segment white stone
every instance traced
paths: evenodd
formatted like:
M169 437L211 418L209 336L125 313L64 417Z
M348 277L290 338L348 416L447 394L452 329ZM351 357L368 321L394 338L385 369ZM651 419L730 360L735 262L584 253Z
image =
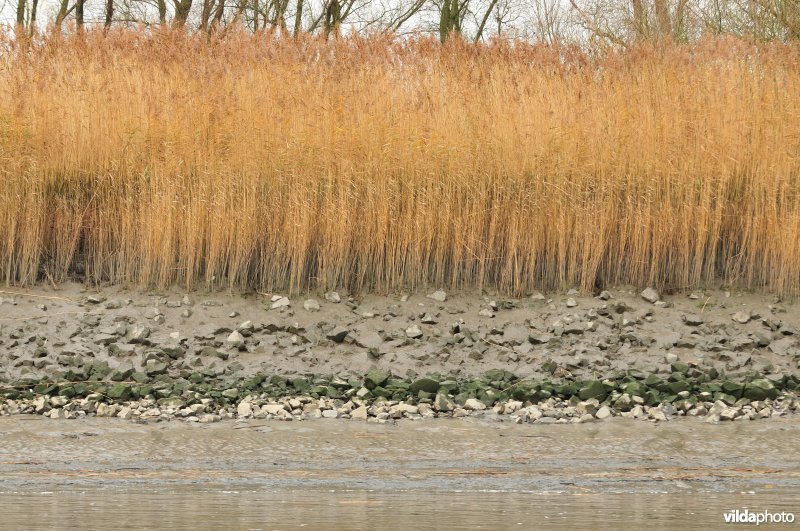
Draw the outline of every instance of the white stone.
M330 302L335 303L339 303L341 302L341 298L338 292L332 291L330 292L325 293L325 299Z
M608 418L612 416L612 413L610 409L606 406L601 406L595 414L596 419L604 419Z
M368 411L367 407L363 405L351 411L350 414L351 418L356 419L362 420L366 420L368 416Z
M96 415L99 417L112 417L116 415L117 409L116 405L110 405L103 403L98 403L96 411Z
M370 392L367 388L363 387L362 387L356 392L356 396L359 398L364 398L370 394Z
M235 330L227 337L226 341L229 346L233 348L237 348L241 347L244 343L245 339L239 331Z
M261 407L261 412L268 414L277 415L285 412L285 406L282 404L266 404Z
M253 412L251 403L243 401L238 404L237 409L237 415L242 418L251 416Z
M655 289L651 288L647 288L640 293L641 298L651 303L654 303L660 300L660 294Z
M36 413L42 413L48 404L47 398L44 396L39 396L33 400L32 405L34 406Z
M530 419L534 421L539 419L543 417L543 413L538 407L534 406L529 406L522 411L525 411Z
M273 309L277 309L290 306L290 300L286 297L279 297L278 299L273 302L270 308Z
M427 295L427 298L431 299L438 302L445 302L447 298L447 293L442 290L437 290Z
M395 418L399 418L404 415L413 414L418 414L419 410L417 406L406 404L398 404L389 408L389 415Z
M411 325L405 330L406 336L412 339L416 339L421 338L423 334L419 326L415 325Z
M751 318L751 313L743 311L738 311L732 315L732 320L738 323L743 324L749 322Z
M482 410L486 410L486 405L482 402L473 398L469 398L471 399L467 399L464 405L464 409L473 411Z

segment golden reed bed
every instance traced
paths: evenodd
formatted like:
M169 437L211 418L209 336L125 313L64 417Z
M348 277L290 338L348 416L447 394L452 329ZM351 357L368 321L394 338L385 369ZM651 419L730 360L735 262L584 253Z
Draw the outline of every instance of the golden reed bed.
M223 38L168 32L151 35L122 31L61 37L45 36L23 47L6 38L0 63L0 279L14 285L79 276L93 282L297 290L338 286L354 290L420 289L426 286L491 287L516 295L535 289L631 284L686 289L711 282L796 295L800 288L800 45L755 45L733 40L590 56L575 49L512 44L484 45L349 38L330 41L230 34Z

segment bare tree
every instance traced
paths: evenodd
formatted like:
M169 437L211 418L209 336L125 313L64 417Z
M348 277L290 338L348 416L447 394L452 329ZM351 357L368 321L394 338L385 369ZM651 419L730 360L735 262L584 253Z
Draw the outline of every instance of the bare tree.
M104 27L106 31L111 27L113 19L114 13L114 0L106 0L106 9L105 16Z
M75 8L76 24L77 29L79 32L83 30L84 24L85 8L86 0L76 0Z
M24 27L25 23L25 15L27 4L27 0L18 0L16 11L16 25L19 27Z
M193 0L173 0L174 8L174 17L173 24L177 27L184 27L186 23L192 7Z

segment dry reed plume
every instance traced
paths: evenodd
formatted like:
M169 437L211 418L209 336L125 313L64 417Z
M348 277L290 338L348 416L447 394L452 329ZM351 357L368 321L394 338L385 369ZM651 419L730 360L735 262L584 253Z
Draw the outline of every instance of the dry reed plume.
M221 283L240 289L301 289L330 287L381 290L429 286L492 287L511 293L559 287L628 284L687 288L714 282L786 293L800 293L800 54L798 45L753 45L731 40L592 57L572 49L518 45L471 46L420 41L393 43L379 39L299 40L232 34L220 39L169 32L154 35L89 32L82 36L44 36L26 48L5 40L0 67L0 276L9 285L84 275L87 281L152 285Z

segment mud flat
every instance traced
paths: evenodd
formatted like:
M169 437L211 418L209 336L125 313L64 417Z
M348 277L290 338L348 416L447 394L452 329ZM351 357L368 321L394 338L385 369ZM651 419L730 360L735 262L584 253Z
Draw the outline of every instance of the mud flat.
M204 424L223 420L344 418L390 424L401 419L476 417L526 424L595 422L619 416L661 422L680 417L697 417L712 423L793 417L798 410L800 306L769 296L714 290L666 296L651 289L615 289L591 295L570 292L511 299L479 293L447 293L441 289L413 295L347 297L335 292L297 297L276 294L232 295L223 293L141 292L113 288L88 290L75 284L54 289L6 290L0 294L0 415L40 414L55 419L110 417L141 421L182 420Z
M49 420L40 416L0 417L0 506L4 515L1 527L34 529L76 527L82 528L347 529L558 528L618 529L620 523L659 529L724 527L723 513L736 508L800 513L796 494L800 479L800 424L792 417L754 423L732 422L712 426L697 419L651 424L624 418L590 424L547 426L492 422L476 418L421 421L402 420L395 424L331 421L292 423L250 419L240 423L135 423L118 419Z

